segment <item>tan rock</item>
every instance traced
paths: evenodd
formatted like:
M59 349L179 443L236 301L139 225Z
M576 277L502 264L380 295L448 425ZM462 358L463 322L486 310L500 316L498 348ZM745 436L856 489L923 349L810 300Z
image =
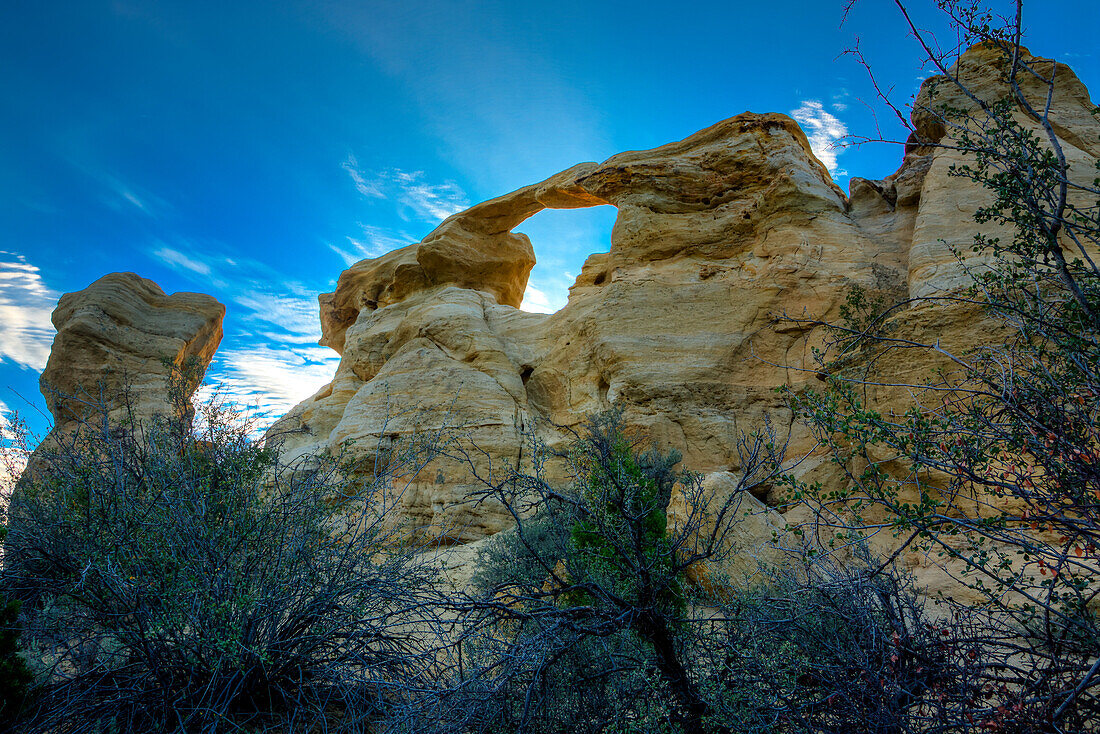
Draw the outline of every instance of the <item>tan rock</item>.
M697 516L704 508L702 525L689 541L690 548L702 547L715 529L715 525L720 514L725 518L725 531L721 533L723 542L715 561L697 564L688 570L689 581L698 582L707 578L707 583L718 584L723 579L736 583L743 583L758 574L760 569L782 565L785 555L776 547L786 539L785 520L781 514L747 492L738 491L738 477L733 473L719 470L703 478L701 488L706 499L705 508L693 507L685 498L682 486L677 485L674 489L668 511L669 528L672 533L680 533L693 515Z
M57 332L48 362L40 380L41 389L54 418L55 430L65 430L67 425L93 415L101 403L109 407L112 421L137 421L168 413L167 384L170 368L194 363L191 390L196 388L220 343L225 308L210 296L194 293L165 294L154 282L131 273L112 273L101 278L83 290L63 295L51 317ZM126 392L129 396L129 406L123 405Z
M896 173L880 181L853 178L848 198L836 187L795 123L784 115L743 113L672 144L583 164L450 217L420 243L355 265L342 274L335 292L320 297L324 340L343 355L333 383L292 411L268 435L291 456L344 447L367 464L395 440L425 431L461 428L446 445L468 461L440 460L419 474L402 499L401 517L416 527L443 531L457 543L474 543L512 524L502 508L470 500L483 481L499 481L511 468L529 469L531 439L561 447L587 415L616 405L629 426L683 452L686 467L705 474L716 494L741 470L737 437L769 420L790 443L791 455L811 454L796 470L836 487L846 480L838 468L813 453L814 441L792 418L775 388L818 385L811 349L822 344L823 333L809 324L776 321L778 316L834 318L854 284L893 301L953 291L969 281L949 246L967 250L977 229L972 214L988 201L984 189L949 174L958 153L930 145L951 133L931 112L937 102L966 103L949 95L932 98L939 80L923 86L914 119L917 130ZM513 229L541 209L602 205L617 207L610 251L588 257L563 309L549 316L517 311L534 258L530 242ZM1081 176L1092 175L1089 156L1096 156L1100 129L1086 91L1068 68L1059 66L1054 121ZM996 337L979 315L962 308L926 305L896 316L896 327L914 338L971 346ZM995 53L976 47L960 61L961 77L985 100L1004 96ZM735 535L739 543L767 542L781 522L763 503ZM890 366L889 379L916 379L940 365L917 358ZM884 409L902 411L911 394L882 390L872 396ZM551 464L545 468L552 481L566 481L564 470ZM764 486L757 496L774 505L775 491ZM1025 86L1030 100L1039 90Z
M975 96L970 99L944 76L935 76L925 81L914 103L913 121L920 139L944 145L932 151L929 172L925 175L909 258L909 293L915 297L939 295L957 290L971 282L966 269L982 267L982 258L972 253L975 211L992 203L989 191L977 183L951 173L951 168L974 164L973 159L951 148L964 129L979 135L981 130L973 121L986 119L977 101L992 105L1010 97L1004 76L1007 64L1002 51L979 43L962 55L952 72ZM1075 179L1088 186L1095 177L1094 161L1100 156L1100 134L1088 91L1068 66L1034 57L1024 48L1021 58L1041 73L1049 74L1053 64L1056 77L1050 119L1058 135ZM1018 78L1027 106L1013 102L1014 118L1020 126L1037 134L1040 140L1047 139L1031 112L1044 110L1048 88L1031 74L1021 74ZM1013 229L988 222L981 227L982 234L1011 242Z
M469 466L445 461L425 472L404 497L406 515L415 525L433 526L466 543L509 526L511 518L499 508L465 501L479 480L504 467L523 467L527 433L556 445L568 435L556 426L576 426L589 414L618 404L630 424L685 452L687 466L700 471L737 471L736 435L771 414L784 427L791 420L773 386L806 376L771 366L805 359L807 338L799 329L777 332L769 327L777 313L834 310L852 283L897 289L904 280L904 250L898 242L883 250L848 212L848 201L812 154L803 132L786 116L745 113L668 146L615 156L602 164L584 164L449 218L420 244L356 264L341 276L336 292L322 297L325 343L340 349L343 358L332 385L290 413L270 433L293 456L350 445L368 461L386 436L459 426L473 458ZM545 206L575 207L607 202L620 209L609 254L590 257L563 311L547 316L516 311L531 262L509 230Z
M385 307L399 302L419 291L446 286L454 286L488 292L497 303L518 308L522 301L529 274L535 263L534 253L527 235L510 232L518 225L544 208L576 208L606 203L584 190L578 183L579 178L592 171L597 164L582 163L539 183L482 203L449 217L418 244L396 250L381 257L362 261L342 273L334 293L319 296L323 337L320 343L343 354L345 330L356 321L360 312Z

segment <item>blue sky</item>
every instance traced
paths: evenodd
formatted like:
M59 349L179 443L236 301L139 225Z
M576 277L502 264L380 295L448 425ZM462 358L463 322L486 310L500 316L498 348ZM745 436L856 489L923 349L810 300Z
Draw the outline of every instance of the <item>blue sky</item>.
M332 289L341 270L354 261L421 239L446 215L584 161L670 142L741 111L796 113L843 188L851 175L878 179L896 170L901 150L881 144L827 151L827 143L846 133L875 135L875 112L887 135L898 134L860 67L840 54L857 36L879 75L903 103L927 74L890 1L862 0L841 28L842 2L694 3L364 0L235 2L194 0L6 0L0 18L0 331L0 410L17 410L41 430L37 381L53 337L48 315L60 293L81 289L106 272L129 270L153 279L167 291L209 292L228 306L225 340L208 376L246 404L275 417L327 381L337 365L335 352L318 346L316 294ZM520 228L533 239L537 259L525 307L549 312L558 308L587 254L608 249L613 208L542 212ZM1069 62L1096 95L1100 82L1094 35L1100 13L1094 1L1046 0L1027 17L1031 51Z

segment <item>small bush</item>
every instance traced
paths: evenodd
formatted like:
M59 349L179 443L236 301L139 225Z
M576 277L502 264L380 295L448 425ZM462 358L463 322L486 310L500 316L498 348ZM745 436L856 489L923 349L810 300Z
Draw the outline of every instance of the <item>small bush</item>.
M41 696L23 726L46 731L146 732L155 731L300 730L363 731L433 676L432 636L423 634L436 602L432 576L385 515L399 494L394 477L418 470L433 447L422 444L390 455L389 465L368 480L350 477L337 457L323 456L287 466L276 452L250 439L248 426L214 403L202 409L202 432L197 437L177 421L152 421L139 426L111 425L105 413L65 435L53 435L22 479L12 504L3 575L5 588L26 601L27 635L48 663Z
M19 621L20 603L16 600L8 600L0 596L0 727L17 720L28 699L33 676L21 654L19 640L22 627Z

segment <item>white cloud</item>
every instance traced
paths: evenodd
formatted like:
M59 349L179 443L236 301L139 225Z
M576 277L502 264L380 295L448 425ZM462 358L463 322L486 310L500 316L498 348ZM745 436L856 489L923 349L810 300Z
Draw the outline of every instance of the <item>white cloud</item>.
M205 262L194 259L162 243L161 247L153 252L153 256L159 259L166 264L176 269L183 268L198 274L207 276L211 274L211 266Z
M145 202L138 198L136 194L131 191L123 189L118 192L121 197L144 212L149 213L149 206Z
M263 425L269 424L331 380L340 359L332 350L315 346L321 335L316 289L293 280L262 262L248 258L230 258L205 252L192 244L176 249L157 242L161 247L148 251L150 255L200 284L200 288L231 304L226 319L227 337L224 348L218 352L207 372L207 384L196 395L197 402L207 398L215 391L237 405Z
M131 206L137 209L147 216L156 219L171 209L168 203L159 197L142 188L111 174L79 165L81 169L90 176L98 181L106 190L101 197L105 204L117 211L123 211Z
M572 273L566 270L549 269L542 271L536 270L532 272L531 277L525 290L523 301L520 306L521 310L537 313L554 313L567 305L569 288L573 285L576 279Z
M260 289L242 290L233 300L247 311L243 316L247 321L260 324L267 329L263 335L269 339L299 343L315 343L321 337L318 310L317 296L296 284L289 284L290 293L274 293Z
M0 362L8 361L33 370L42 370L47 361L55 332L50 317L60 294L48 288L42 279L38 267L28 263L22 255L8 252L0 252Z
M218 354L208 373L207 385L195 396L199 401L216 392L257 419L262 429L332 380L340 357L329 349L319 347L286 349L263 345L257 345L228 350Z
M329 243L329 247L349 266L365 258L374 258L391 251L415 242L413 236L405 232L396 232L384 228L366 225L360 225L364 233L358 237L346 237L351 248L345 249Z
M366 173L360 168L354 155L350 155L341 165L348 173L360 194L371 199L383 199L393 201L397 206L399 215L407 221L412 217L429 222L437 222L468 207L469 203L464 191L453 180L435 184L427 181L425 171L406 171L395 167L376 173Z
M290 279L261 262L247 258L232 259L203 252L192 243L187 243L188 254L158 241L159 248L149 251L149 255L199 284L200 290L211 291L217 297L226 298L242 310L231 314L266 330L264 336L277 341L304 342L316 342L320 337L316 291ZM273 289L270 284L278 284Z
M842 121L826 110L821 102L816 100L807 100L789 114L802 126L806 133L814 154L826 167L831 175L840 175L844 173L838 170L837 159L839 151L835 145L848 134L847 127Z
M464 191L453 182L448 181L441 184L431 184L424 181L424 172L420 171L406 172L399 169L393 169L390 174L401 190L398 202L408 208L421 219L429 221L442 220L469 207ZM404 214L399 208L399 214Z
M343 169L348 172L360 194L369 198L386 198L380 186L379 182L368 180L364 174L359 168L358 161L354 155L349 155L347 159L341 164Z
M565 305L566 298L561 294L555 293L553 299L542 290L528 283L523 300L520 306L521 310L537 313L554 313Z

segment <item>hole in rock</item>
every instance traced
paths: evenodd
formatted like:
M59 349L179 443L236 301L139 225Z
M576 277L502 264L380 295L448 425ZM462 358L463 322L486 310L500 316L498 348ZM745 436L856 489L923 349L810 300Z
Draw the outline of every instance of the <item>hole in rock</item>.
M523 384L526 385L532 374L534 368L529 365L522 368L520 375Z
M609 205L575 209L547 209L536 214L513 230L525 234L531 239L537 261L529 278L521 309L528 312L551 313L561 309L567 302L568 290L575 282L587 257L593 253L606 252L610 249L611 232L617 213L616 208Z
M609 388L609 384L606 380L603 375L600 375L598 382L597 388L599 400L604 404L610 404L608 398Z

